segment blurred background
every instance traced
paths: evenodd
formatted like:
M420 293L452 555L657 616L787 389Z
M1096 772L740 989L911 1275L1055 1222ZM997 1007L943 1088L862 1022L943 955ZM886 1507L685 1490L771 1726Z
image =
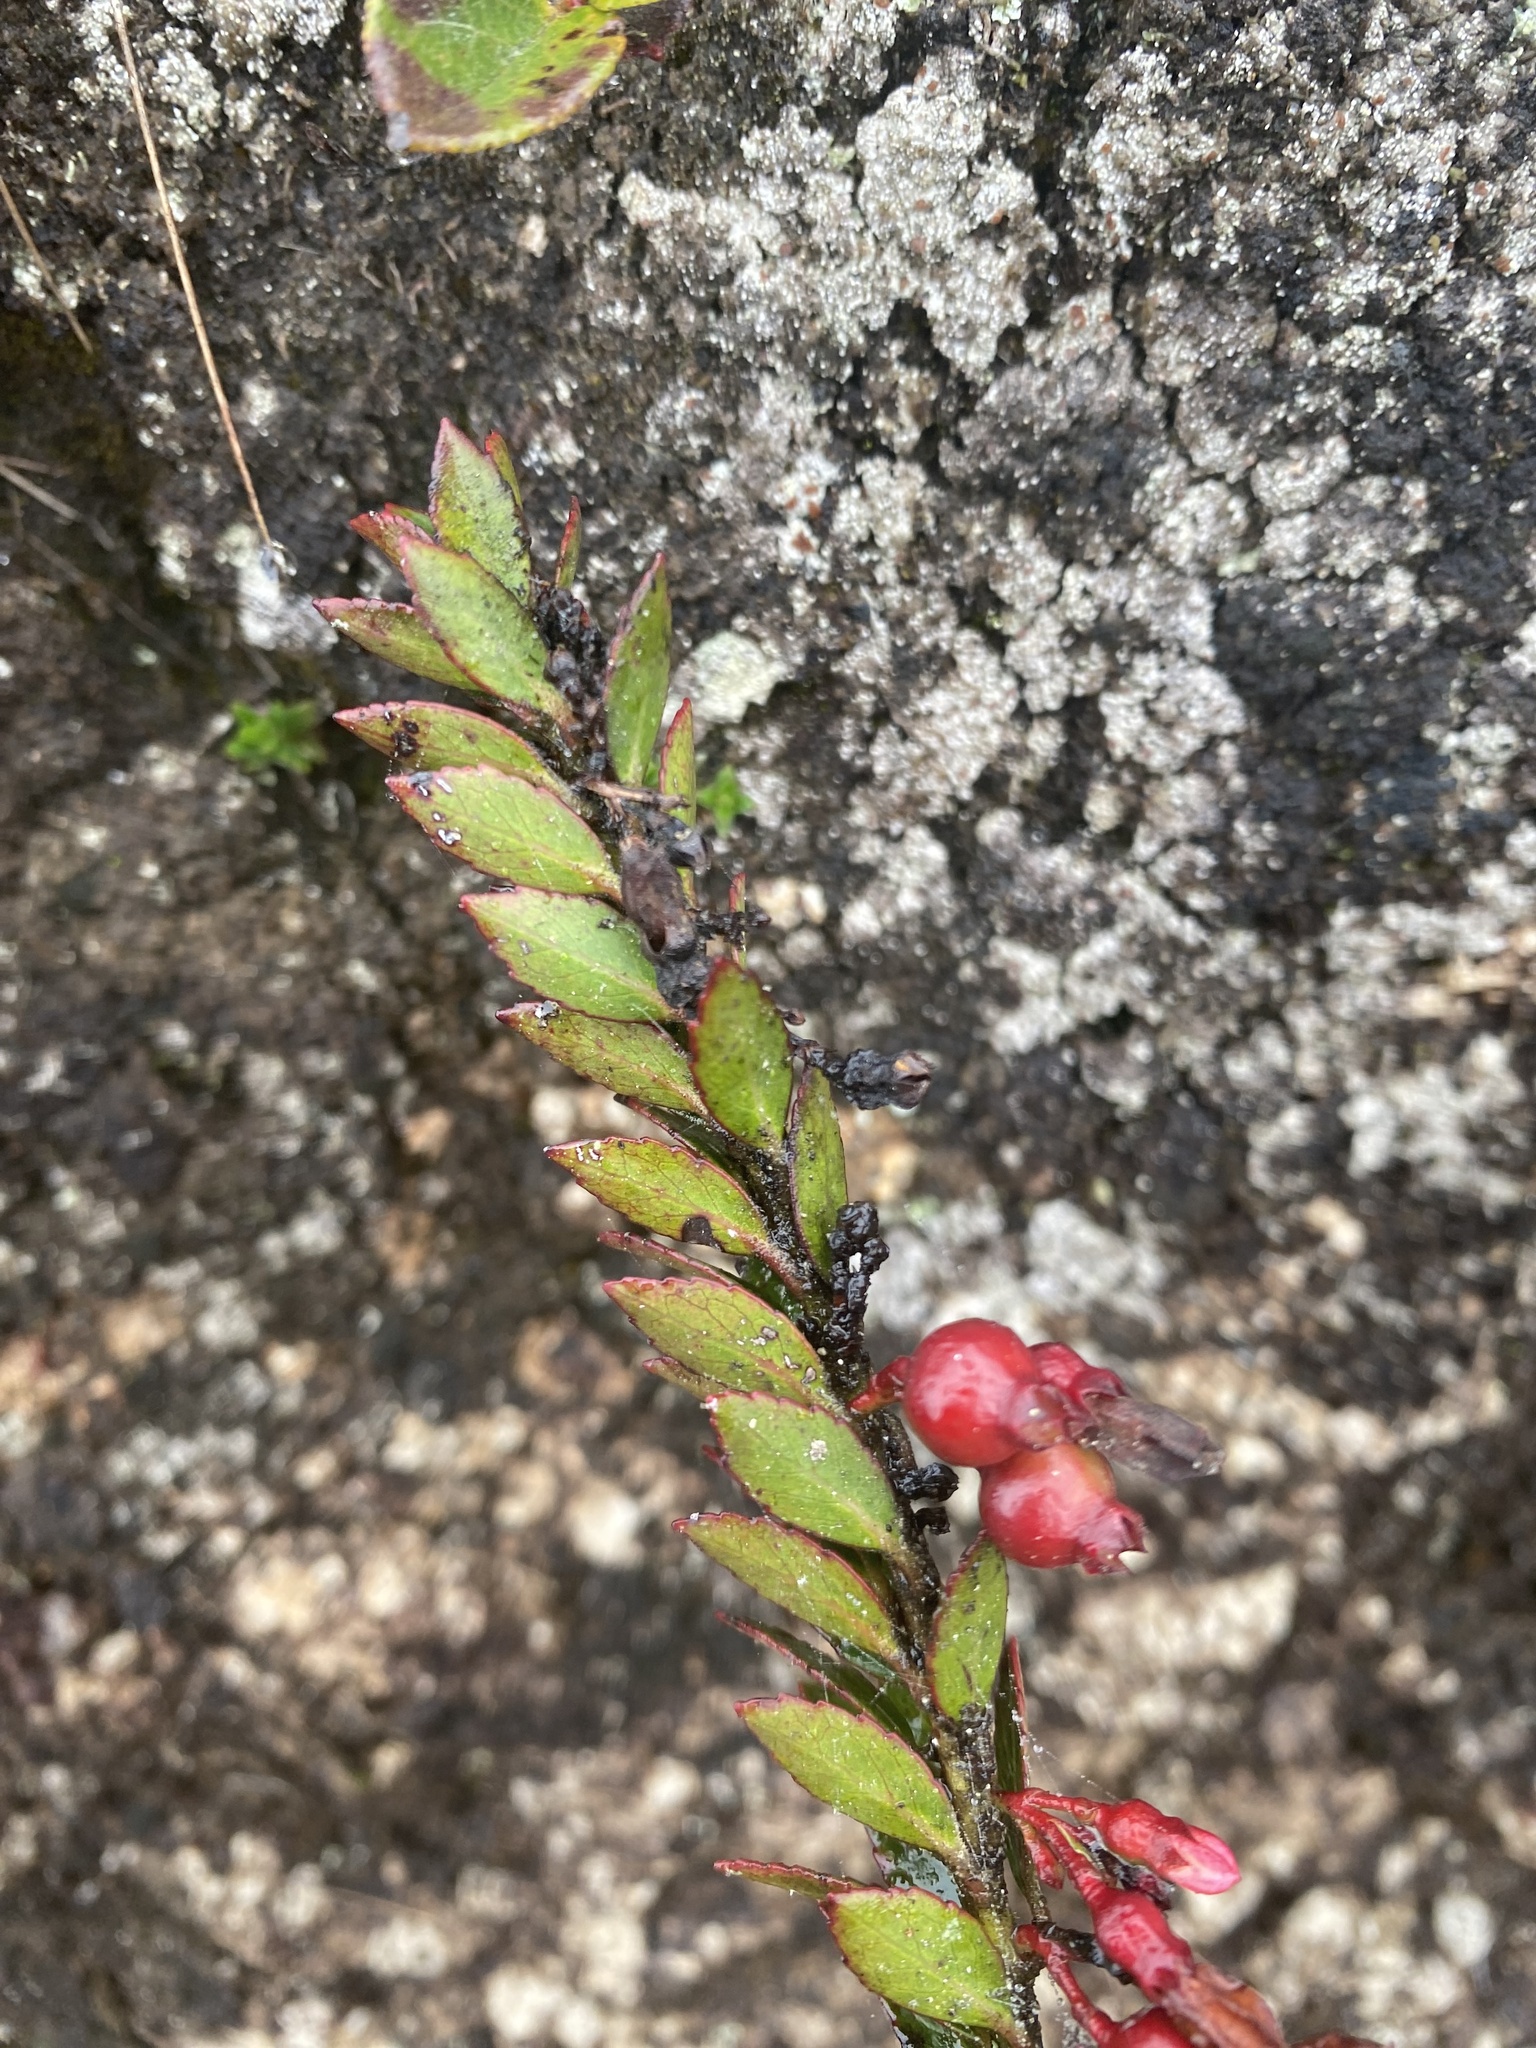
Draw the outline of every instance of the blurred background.
M724 1498L692 1404L633 1370L640 1349L600 1294L599 1211L542 1161L542 1144L616 1127L612 1109L494 1025L509 986L454 909L465 877L390 810L378 761L321 721L397 684L319 631L307 595L381 587L345 521L385 497L420 503L439 414L510 434L549 555L572 488L588 509L585 592L605 624L654 547L670 552L683 676L706 719L705 775L730 766L751 801L726 844L775 920L756 961L830 1043L922 1048L939 1070L922 1112L849 1117L854 1177L893 1241L870 1332L882 1359L960 1311L1069 1340L1225 1439L1222 1477L1134 1494L1155 1545L1129 1580L1015 1579L1040 1776L1066 1789L1145 1795L1229 1836L1248 1872L1237 1892L1187 1908L1186 1931L1277 2002L1294 2037L1339 2024L1405 2048L1516 2048L1536 2027L1536 1515L1532 1506L1530 1007L1536 970L1536 783L1532 783L1531 42L1521 10L1413 4L947 10L838 0L819 16L702 5L663 66L632 63L569 129L494 158L393 160L358 69L356 11L329 0L180 0L131 17L177 213L266 512L296 575L265 579L177 291L104 8L10 5L0 168L59 289L0 220L0 677L7 745L0 1393L0 2038L39 2048L652 2048L874 2048L884 2025L807 1906L717 1878L723 1854L864 1869L862 1839L770 1771L730 1709L784 1676L710 1617L735 1595L668 1533L671 1517Z

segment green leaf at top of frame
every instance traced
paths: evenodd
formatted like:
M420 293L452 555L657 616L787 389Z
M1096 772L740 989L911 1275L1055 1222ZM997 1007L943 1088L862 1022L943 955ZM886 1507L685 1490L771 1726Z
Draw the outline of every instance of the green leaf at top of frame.
M697 1515L674 1523L674 1529L756 1592L837 1643L855 1645L883 1663L900 1665L901 1653L894 1626L875 1590L842 1558L798 1531L766 1517L755 1519L729 1512Z
M547 1148L546 1156L569 1172L590 1194L633 1222L685 1242L685 1227L707 1224L715 1243L723 1250L737 1254L754 1252L777 1261L780 1257L763 1220L742 1189L722 1169L683 1146L649 1138L610 1138L579 1141Z
M624 607L610 649L606 686L607 739L612 773L620 783L638 787L645 783L660 728L670 680L671 611L664 557L658 553Z
M390 795L442 850L493 878L572 894L619 899L618 874L596 834L559 794L496 768L479 766L395 775L386 780Z
M620 1021L663 1020L673 1014L657 987L655 971L636 929L601 900L568 896L525 887L465 896L460 902L513 975L540 996L596 1017Z
M786 1138L796 1222L803 1242L819 1270L829 1274L833 1263L829 1235L840 1209L849 1202L844 1148L829 1082L821 1069L807 1068L795 1090Z
M584 1078L652 1106L694 1114L704 1114L687 1062L676 1042L655 1024L597 1018L548 1001L513 1006L497 1013L500 1020Z
M337 712L333 720L390 760L399 772L417 772L448 768L491 767L562 794L565 787L523 739L488 717L451 704L409 701L371 704Z
M692 1061L701 1092L713 1115L724 1127L760 1149L777 1151L782 1144L793 1082L788 1033L775 1006L755 976L728 957L714 963L691 1031Z
M962 1843L953 1807L945 1789L910 1747L866 1716L851 1714L838 1707L785 1695L776 1699L741 1702L736 1709L741 1718L790 1776L813 1796L864 1825L949 1858L962 1854Z
M854 1974L879 1997L921 2016L948 2025L993 2030L1013 2039L1017 2034L1002 1961L979 1922L961 1908L920 1890L870 1889L829 1896L822 1907L840 1949Z
M532 588L532 566L521 506L490 456L451 422L442 420L432 463L429 508L435 531L446 547L471 557L513 595L526 602Z
M903 1547L898 1504L883 1471L850 1424L782 1398L758 1394L729 1394L711 1403L714 1423L730 1470L740 1485L776 1517L828 1542L898 1555Z
M941 1712L955 1719L968 1707L985 1708L992 1700L1005 1637L1008 1595L1007 1567L1002 1552L984 1535L968 1549L948 1581L932 1629L927 1660L933 1695Z
M402 566L424 617L459 671L458 686L477 689L508 704L518 705L558 723L567 712L565 701L543 675L547 651L528 609L473 558L429 541L406 538L401 544Z
M584 106L613 70L626 46L614 14L637 0L611 0L608 6L578 5L564 11L544 0L369 0L365 4L362 43L375 96L387 117L390 146L414 152L461 152L508 145L561 124Z
M820 1360L808 1341L790 1319L749 1292L724 1280L685 1277L661 1279L628 1278L606 1283L606 1292L652 1343L673 1358L714 1380L718 1387L747 1392L773 1392L820 1409L836 1406L826 1387Z
M678 807L669 814L689 828L696 822L697 808L695 736L692 700L685 698L673 718L663 741L660 759L658 786L660 794L679 799Z
M315 600L315 608L325 620L367 653L387 661L397 667L440 684L469 689L474 686L436 638L423 615L412 606L371 599L328 598Z

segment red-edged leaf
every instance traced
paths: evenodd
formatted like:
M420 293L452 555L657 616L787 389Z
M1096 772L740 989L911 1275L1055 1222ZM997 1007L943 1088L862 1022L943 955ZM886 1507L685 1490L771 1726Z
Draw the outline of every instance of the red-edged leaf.
M674 1529L755 1591L837 1643L853 1644L885 1663L900 1665L902 1655L891 1621L877 1593L846 1561L801 1533L767 1518L754 1519L729 1513L702 1514L675 1522Z
M380 599L316 599L315 608L325 620L366 652L431 681L466 688L466 678L436 638L424 617L410 605L392 604Z
M723 1874L744 1877L765 1885L820 1901L828 1897L861 1888L857 1881L816 1872L802 1867L737 1859L716 1861L714 1868Z
M483 766L502 770L562 794L564 786L523 739L488 717L448 703L410 702L371 704L337 712L334 720L402 770L416 771Z
M644 1334L664 1352L716 1381L716 1388L779 1393L808 1405L832 1408L836 1401L826 1388L819 1358L794 1323L746 1290L713 1275L683 1279L652 1280L633 1278L606 1283L606 1291Z
M649 1138L583 1140L547 1148L547 1155L600 1201L637 1224L687 1242L686 1231L704 1224L719 1248L737 1254L754 1254L777 1269L785 1263L762 1218L737 1183L725 1171L684 1147Z

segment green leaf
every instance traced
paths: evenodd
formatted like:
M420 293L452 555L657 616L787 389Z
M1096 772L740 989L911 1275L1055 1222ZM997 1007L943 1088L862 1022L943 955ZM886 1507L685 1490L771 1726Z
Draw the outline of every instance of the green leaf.
M679 806L671 813L680 823L691 827L696 821L697 811L694 724L691 700L685 698L673 719L663 742L659 773L659 789L661 794L681 799Z
M464 897L460 902L514 976L539 995L591 1015L620 1021L661 1020L672 1014L656 985L655 972L635 928L600 902L523 887Z
M771 1519L720 1513L694 1516L674 1523L674 1529L755 1591L837 1643L855 1644L876 1658L895 1666L902 1658L892 1623L875 1591L842 1558L813 1542L810 1538Z
M716 1861L714 1868L722 1874L744 1877L767 1886L817 1900L859 1888L856 1881L816 1872L802 1867L735 1859Z
M547 1002L518 1005L498 1012L499 1019L581 1076L611 1089L615 1093L658 1107L700 1114L702 1110L687 1062L674 1040L654 1024L597 1018Z
M473 867L499 879L575 894L619 897L619 877L596 834L558 794L495 768L478 766L389 777L388 792L439 847Z
M502 478L494 461L448 419L442 421L432 464L429 506L436 532L446 547L473 558L508 591L526 602L532 587L532 567L519 501Z
M987 1537L981 1537L967 1550L946 1586L943 1601L934 1623L928 1653L928 1668L935 1702L943 1714L956 1719L966 1707L985 1707L992 1699L1005 1634L1008 1597L1007 1568L1002 1552Z
M823 1071L810 1067L801 1078L792 1104L787 1142L796 1223L808 1252L821 1272L830 1274L832 1263L829 1233L848 1197L844 1148L829 1083Z
M876 1995L926 2018L952 2025L989 2029L1013 2038L1016 2034L1002 1962L979 1922L961 1909L920 1890L891 1891L868 1889L827 1898L822 1907L849 1968Z
M826 1389L821 1364L813 1348L792 1322L748 1291L721 1280L693 1278L661 1279L627 1278L605 1284L607 1293L653 1344L672 1357L723 1386L745 1392L772 1392L818 1408L835 1408L835 1399Z
M923 1761L904 1743L867 1717L852 1715L834 1706L783 1696L778 1699L742 1702L736 1712L793 1779L818 1799L867 1826L951 1858L963 1854L957 1823L947 1794Z
M910 2009L886 2003L886 2010L900 2048L989 2048L994 2036L974 2029L958 2028L913 2013Z
M559 548L553 581L558 588L569 588L574 584L580 563L582 542L582 516L579 501L572 496Z
M754 810L753 802L742 786L733 767L727 763L720 768L708 784L698 791L697 801L701 809L708 813L718 836L728 836L737 818Z
M488 717L452 705L428 702L374 703L334 713L334 720L400 768L415 771L484 766L502 770L562 794L564 787L523 739Z
M558 125L579 110L611 73L625 49L625 38L613 22L616 10L637 0L612 0L608 7L578 6L565 12L539 0L366 0L362 43L375 96L388 118L390 147L418 152L459 152L507 145Z
M234 726L222 749L226 758L239 767L256 775L280 767L304 776L323 763L326 752L315 731L322 715L314 704L275 702L256 708L238 701L229 707Z
M718 1277L718 1270L682 1252L678 1246L631 1232L606 1230L598 1233L597 1242L608 1248L623 1252L630 1256L647 1259L675 1271L710 1280Z
M1028 1781L1025 1746L1028 1740L1026 1699L1018 1641L1010 1637L997 1686L994 1729L997 1787L1004 1792L1024 1791Z
M713 1402L713 1419L732 1474L747 1491L777 1517L824 1540L858 1548L900 1554L902 1542L898 1505L881 1468L849 1424L786 1400L763 1395L730 1394Z
M729 958L716 961L699 1007L698 1021L691 1028L693 1066L702 1095L718 1122L759 1149L777 1150L782 1143L793 1081L788 1034L778 1012L756 978Z
M435 637L423 616L410 605L386 603L380 599L316 599L314 608L333 626L366 652L431 681L463 688L472 686Z
M754 1251L777 1260L780 1256L768 1236L766 1224L738 1185L723 1170L684 1147L649 1138L583 1140L546 1148L546 1156L569 1172L589 1193L633 1222L684 1241L684 1228L702 1217L720 1249L737 1253Z
M934 1737L931 1720L903 1681L879 1660L851 1645L839 1643L836 1657L819 1652L785 1629L731 1615L719 1616L735 1629L770 1648L808 1675L808 1680L840 1692L858 1709L868 1714L919 1752L927 1753ZM921 1853L902 1844L904 1853L916 1856Z
M381 511L361 513L348 522L352 529L376 548L398 571L401 567L400 545L405 538L424 536L430 539L437 537L428 514L388 503Z
M475 688L505 702L519 704L558 723L568 709L562 697L543 677L546 650L528 609L473 559L424 540L405 539L401 548L403 567L425 617L458 668L457 685Z
M622 785L643 786L660 727L670 678L671 610L663 555L657 554L622 611L609 655L606 689L608 745L613 775Z

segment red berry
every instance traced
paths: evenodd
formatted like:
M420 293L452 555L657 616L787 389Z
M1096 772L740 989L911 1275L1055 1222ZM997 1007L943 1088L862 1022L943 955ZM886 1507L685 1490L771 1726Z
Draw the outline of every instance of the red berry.
M1145 1529L1138 1515L1115 1497L1111 1467L1094 1451L1064 1442L1046 1450L1020 1452L983 1472L980 1497L982 1526L1009 1558L1033 1568L1051 1568L1080 1563L1093 1575L1121 1571L1120 1553L1145 1549Z
M940 1458L954 1463L981 1466L996 1464L1027 1444L1060 1442L1064 1435L1059 1399L1033 1373L1031 1349L1004 1325L972 1317L947 1324L922 1339L906 1371L903 1399L907 1417L919 1437Z

